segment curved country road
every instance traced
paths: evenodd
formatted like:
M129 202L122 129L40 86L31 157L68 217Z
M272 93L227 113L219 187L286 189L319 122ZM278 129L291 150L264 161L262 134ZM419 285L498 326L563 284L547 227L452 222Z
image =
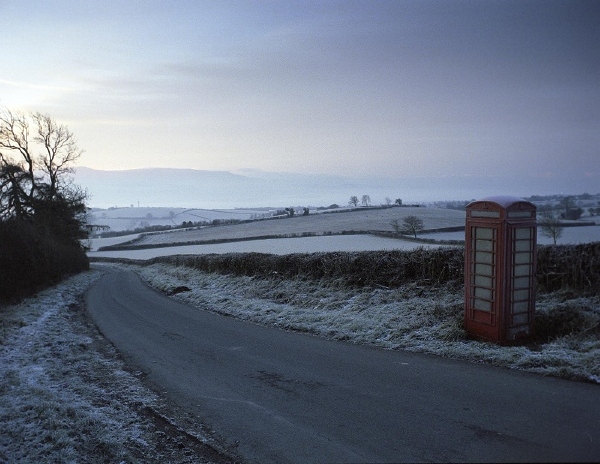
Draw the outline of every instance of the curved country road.
M598 461L600 457L600 387L435 357L366 347L256 325L186 306L152 290L133 271L113 270L92 286L87 295L88 309L102 333L117 347L131 365L147 374L147 379L171 399L225 438L225 446L248 462L272 463L472 461Z

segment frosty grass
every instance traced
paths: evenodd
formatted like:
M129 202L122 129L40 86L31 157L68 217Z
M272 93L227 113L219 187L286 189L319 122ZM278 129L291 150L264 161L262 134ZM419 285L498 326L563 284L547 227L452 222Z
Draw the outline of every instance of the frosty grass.
M188 447L183 449L154 424L147 416L161 415L163 404L156 394L144 386L139 378L128 372L111 345L107 344L86 318L83 295L87 287L103 273L96 271L89 271L78 275L15 306L0 307L0 463L31 462L89 463L106 462L116 463L127 462L163 463L174 462L208 462L200 456L191 454Z
M284 279L275 280L207 274L193 269L162 264L144 267L133 266L152 287L167 293L181 286L191 289L177 294L173 297L198 308L232 316L256 323L310 333L328 338L378 346L388 349L401 349L524 370L537 373L600 383L600 340L593 333L587 338L565 336L544 344L533 346L500 347L495 344L468 340L462 327L463 317L463 291L449 286L440 288L421 287L414 284L395 289L382 288L353 290L336 286L334 282L320 282ZM600 297L590 298L576 298L575 304L593 308L594 314L600 323ZM565 303L552 296L540 295L536 304L538 311Z

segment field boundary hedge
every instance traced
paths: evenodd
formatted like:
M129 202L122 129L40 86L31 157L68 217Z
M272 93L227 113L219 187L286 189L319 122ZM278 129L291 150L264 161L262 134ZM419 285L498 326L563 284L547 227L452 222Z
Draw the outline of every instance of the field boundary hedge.
M270 278L332 279L346 286L357 287L376 286L394 288L413 282L428 285L439 285L450 283L459 285L464 283L464 247L441 247L433 249L420 248L409 250L350 252L336 252L278 255L259 253L240 253L197 255L179 255L158 257L143 261L137 259L134 263L147 265L162 263L197 269L204 272ZM600 294L600 242L579 245L538 246L537 291L548 292L566 289L593 294ZM96 258L97 261L133 262L125 259Z

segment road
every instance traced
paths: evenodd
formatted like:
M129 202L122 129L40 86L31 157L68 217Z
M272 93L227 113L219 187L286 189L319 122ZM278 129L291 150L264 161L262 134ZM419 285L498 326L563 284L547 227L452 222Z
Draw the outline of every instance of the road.
M272 463L359 462L395 462L600 461L600 386L543 377L537 375L434 357L349 344L252 324L183 305L150 289L133 271L111 271L91 287L87 296L88 309L102 333L115 345L131 365L147 374L147 381L226 439L224 445L248 462Z

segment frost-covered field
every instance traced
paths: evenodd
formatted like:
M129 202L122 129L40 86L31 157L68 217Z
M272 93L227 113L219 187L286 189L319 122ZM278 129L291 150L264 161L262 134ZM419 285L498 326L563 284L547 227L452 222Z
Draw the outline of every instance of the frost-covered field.
M177 411L143 384L141 373L130 372L110 344L99 335L85 312L83 297L86 288L106 270L108 265L96 265L96 270L81 274L18 305L0 308L0 462L150 462L224 462L224 458L211 448L216 442L205 429L182 411ZM376 288L353 290L336 286L334 282L312 282L296 280L274 280L206 274L193 270L158 264L144 267L132 266L153 286L167 293L179 288L175 298L199 308L286 330L295 330L334 339L379 346L386 349L402 349L562 377L600 383L600 341L597 328L600 323L600 297L581 297L567 293L538 296L537 311L576 312L584 317L586 327L575 336L566 334L548 342L518 347L503 347L466 339L462 327L462 289L453 287L433 288L411 284L398 289Z
M415 215L422 219L425 229L435 229L445 227L457 227L464 226L465 220L465 212L438 208L416 207L393 207L350 211L328 214L312 214L285 219L254 221L246 223L187 230L176 230L158 234L145 235L140 243L152 245L227 239L243 239L254 237L295 235L300 236L304 234L318 235L339 234L346 232L384 231L392 232L391 220L398 220L401 224L403 218L410 215Z
M132 230L138 227L151 226L179 226L184 222L209 222L215 220L233 219L246 220L267 215L271 215L272 211L268 208L246 209L217 209L185 208L131 207L126 208L92 209L90 213L90 223L97 225L109 226L112 231L119 231Z
M231 242L219 244L177 246L132 250L96 251L88 253L91 258L101 257L137 259L148 259L159 256L165 256L181 254L218 254L234 252L248 253L253 252L277 254L281 255L295 253L305 253L347 251L409 250L419 247L436 247L440 245L429 245L405 240L365 235L337 235L329 236L284 238ZM93 249L97 249L98 240L111 240L109 239L97 239Z
M600 241L600 225L594 226L565 227L563 228L561 237L557 240L557 244L576 244ZM437 240L464 240L465 235L463 230L460 232L446 232L432 233L421 236L425 238ZM538 228L537 242L540 244L553 244L553 240L549 237L544 236L541 230Z

